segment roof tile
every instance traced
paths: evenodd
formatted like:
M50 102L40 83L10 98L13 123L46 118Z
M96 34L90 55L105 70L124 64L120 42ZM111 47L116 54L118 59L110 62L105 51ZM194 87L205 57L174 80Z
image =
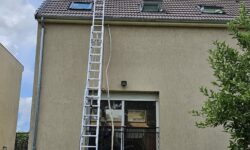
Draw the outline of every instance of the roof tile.
M161 12L141 12L140 9L141 0L106 0L105 13L105 17L109 20L139 20L150 21L154 20L167 21L193 21L216 22L220 21L224 22L228 21L236 17L239 13L240 3L236 2L236 0L163 0L162 8L165 10ZM91 2L94 0L45 0L37 11L36 16L38 18L42 16L49 18L55 18L57 17L75 19L89 19L92 15L92 11L76 10L72 10L68 9L71 2ZM202 14L197 6L202 5L214 5L223 7L225 14ZM247 9L250 9L250 0L242 0L245 4Z

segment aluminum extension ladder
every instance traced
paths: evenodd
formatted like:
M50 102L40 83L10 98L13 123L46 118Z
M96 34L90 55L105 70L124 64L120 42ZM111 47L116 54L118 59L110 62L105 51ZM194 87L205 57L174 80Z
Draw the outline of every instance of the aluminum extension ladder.
M100 107L101 95L101 85L102 71L103 49L104 25L105 0L94 0L93 10L92 27L91 25L90 39L88 59L87 77L86 82L86 86L83 101L83 105L82 122L81 126L80 145L80 150L98 150L99 134Z

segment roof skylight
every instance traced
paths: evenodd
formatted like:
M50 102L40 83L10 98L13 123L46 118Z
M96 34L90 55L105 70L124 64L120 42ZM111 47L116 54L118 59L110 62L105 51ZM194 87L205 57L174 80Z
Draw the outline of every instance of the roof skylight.
M159 12L160 9L159 4L155 3L144 3L142 6L141 11L146 12Z
M142 4L141 5L141 11L144 12L157 12L161 11L162 0L143 0Z
M69 7L70 9L77 10L92 10L93 3L89 2L72 2Z
M211 14L224 14L225 13L223 9L223 7L217 6L213 6L203 5L199 5L199 8L202 13Z

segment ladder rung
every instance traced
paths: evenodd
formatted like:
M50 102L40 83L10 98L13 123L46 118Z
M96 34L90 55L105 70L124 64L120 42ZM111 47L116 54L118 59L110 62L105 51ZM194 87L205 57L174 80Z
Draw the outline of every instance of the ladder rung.
M102 31L91 31L94 33L98 34L102 33Z
M102 41L102 39L100 38L93 38L90 40L97 40Z
M95 95L89 95L85 97L89 98L99 98L99 96Z
M98 117L98 115L94 114L96 115L90 114L86 114L83 116L90 117Z
M100 46L90 46L93 48L103 48Z
M88 87L88 89L93 90L98 90L100 88L98 87Z
M91 38L91 43L92 45L90 46L93 46L93 44L101 44L102 40L100 37L93 37L95 38ZM95 32L96 32L96 31L95 30Z
M89 78L89 80L99 80L99 78Z
M98 21L98 23L102 22L103 18L101 15L97 14L96 13L95 18L94 20Z
M88 87L88 89L99 89L99 87L95 86L92 86Z
M96 148L96 146L90 146L84 145L80 147L87 148Z
M98 100L99 98L99 96L97 95L88 95L84 97L88 98L90 100Z
M95 17L94 21L95 20L103 20L103 18L101 17Z
M100 62L98 61L93 61L89 63L93 64L100 64Z
M100 54L94 53L89 54L92 56L100 56Z
M95 48L103 48L100 46L93 46L93 45L90 47Z
M91 72L99 72L99 70L88 70Z
M83 135L81 136L90 137L98 137L95 135Z

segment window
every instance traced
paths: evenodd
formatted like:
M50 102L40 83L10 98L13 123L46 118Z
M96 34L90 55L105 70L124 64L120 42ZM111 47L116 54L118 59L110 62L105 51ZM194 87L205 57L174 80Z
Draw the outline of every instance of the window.
M112 113L114 124L114 150L159 150L159 101L159 93L154 92L150 93L144 93L128 92L124 93L114 92L110 92L110 105L112 112L109 108L108 98L106 93L102 93L102 98L100 110L99 143L99 149L104 150L111 150L111 134L112 132L110 113ZM93 134L96 132L95 127L89 127L87 133L88 135L89 133ZM91 146L95 145L95 138L90 138L87 144ZM90 107L90 114L96 114L97 107ZM96 118L90 118L89 121L94 124L96 124ZM97 105L97 100L92 100L91 103L93 105Z
M141 11L146 12L159 12L160 11L160 7L159 3L146 3L144 2L141 7Z
M163 0L143 0L141 4L141 8L140 8L142 12L160 12L163 10L161 9Z
M202 13L211 14L224 14L225 13L223 9L223 7L215 6L200 5L198 6L200 10Z
M157 139L156 118L156 101L137 101L115 100L111 100L110 105L111 105L114 124L115 128L114 133L114 148L117 150L121 149L142 150L156 150L157 146L156 139ZM103 100L101 103L101 112L100 125L99 136L100 141L99 145L100 149L110 149L111 135L111 126L110 111L108 105L108 101Z
M75 10L92 10L92 8L93 4L89 2L72 2L69 8Z

